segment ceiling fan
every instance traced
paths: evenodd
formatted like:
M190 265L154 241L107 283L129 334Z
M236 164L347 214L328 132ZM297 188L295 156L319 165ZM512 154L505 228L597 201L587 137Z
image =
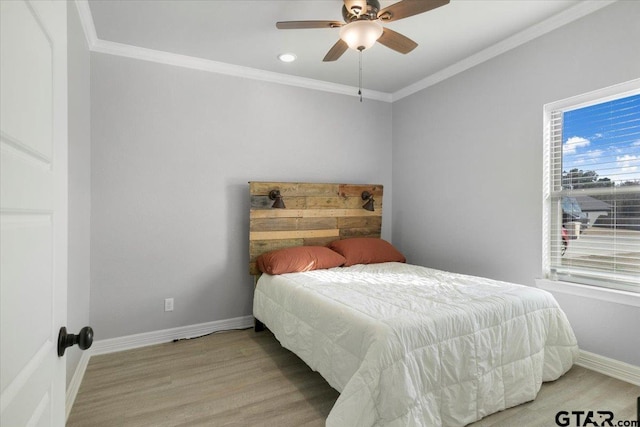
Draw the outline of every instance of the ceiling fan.
M340 38L322 60L326 62L338 60L348 48L361 51L371 47L377 41L387 47L404 54L408 53L417 47L417 43L405 36L382 26L381 22L390 22L416 15L439 7L448 4L450 0L402 0L381 10L379 0L345 0L341 11L345 22L335 21L285 21L276 23L277 29L306 29L329 28L340 28Z

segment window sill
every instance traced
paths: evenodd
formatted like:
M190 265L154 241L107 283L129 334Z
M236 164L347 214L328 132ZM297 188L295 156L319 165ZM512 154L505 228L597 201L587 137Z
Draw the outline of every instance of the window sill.
M538 288L552 292L557 292L615 303L628 305L636 307L640 307L640 294L636 293L606 288L579 284L561 281L555 281L547 279L536 279L535 282Z

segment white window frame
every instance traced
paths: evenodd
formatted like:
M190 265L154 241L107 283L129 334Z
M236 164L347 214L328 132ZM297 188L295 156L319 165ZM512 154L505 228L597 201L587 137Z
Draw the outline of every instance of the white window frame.
M640 293L628 291L609 287L594 281L588 280L574 283L559 280L551 269L552 243L551 235L552 197L552 168L551 155L553 132L552 125L552 113L561 110L573 110L617 99L640 94L640 78L630 81L576 96L544 105L543 111L544 129L543 158L543 224L542 245L543 251L542 262L543 278L536 280L536 285L543 289L625 304L635 306L640 306Z

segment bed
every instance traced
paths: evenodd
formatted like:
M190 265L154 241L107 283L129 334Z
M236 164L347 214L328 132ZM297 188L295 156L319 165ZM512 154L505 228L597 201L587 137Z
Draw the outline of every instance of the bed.
M256 284L254 299L254 317L268 327L284 347L292 351L341 393L325 423L330 426L463 426L495 412L535 399L543 381L553 381L570 369L577 358L578 350L575 337L566 317L551 294L535 288L411 265L392 258L372 258L365 261L340 253L348 259L347 266L280 274L262 274ZM377 245L380 230L376 221L373 227L358 227L360 235L339 230L330 238L345 243L367 236L372 247ZM276 230L270 224L268 233L288 232L271 237L291 237L290 230ZM305 209L289 214L266 206L277 215L301 214ZM279 186L281 197L285 198L288 183ZM304 193L297 182L290 195ZM297 230L296 236L304 240L305 230ZM257 255L249 266L255 272ZM319 214L314 206L315 213L305 213L317 219ZM275 183L267 183L261 191L273 187ZM380 200L382 187L376 186ZM306 246L304 242L290 246ZM267 234L252 234L264 238ZM337 191L337 197L346 198Z

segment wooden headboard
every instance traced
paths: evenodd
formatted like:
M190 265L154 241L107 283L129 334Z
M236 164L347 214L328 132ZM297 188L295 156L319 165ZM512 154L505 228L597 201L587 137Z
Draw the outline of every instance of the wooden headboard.
M263 253L287 247L307 245L323 246L334 240L351 237L381 237L383 186L374 184L295 183L289 182L249 182L250 196L250 261L249 268L250 274L255 275L260 273L256 266L256 258ZM364 190L372 194L375 201L375 211L370 211L363 209L364 202L361 196ZM273 190L278 190L286 207L285 209L272 208L274 201L269 198L269 193Z

